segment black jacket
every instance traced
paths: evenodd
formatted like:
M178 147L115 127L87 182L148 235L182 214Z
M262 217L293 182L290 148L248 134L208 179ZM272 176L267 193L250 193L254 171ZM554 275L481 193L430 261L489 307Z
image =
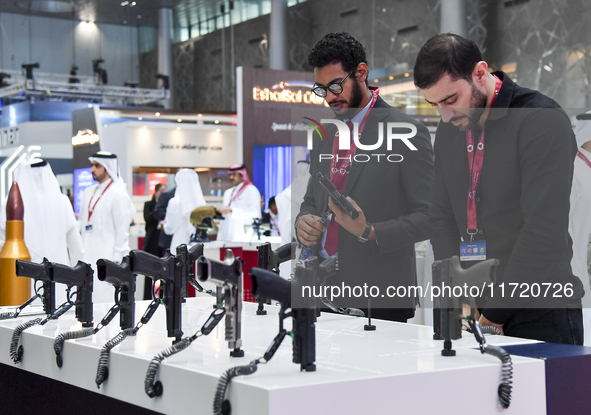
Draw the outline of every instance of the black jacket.
M428 238L427 230L430 190L433 174L433 156L430 136L426 127L402 112L389 106L379 97L371 111L360 139L361 143L368 145L377 142L379 122L385 127L388 122L406 122L416 126L418 133L410 140L418 150L413 152L400 140L394 140L391 152L386 149L386 139L381 148L371 151L357 149L356 155L368 154L370 162L353 162L346 183L343 194L352 198L364 212L367 221L374 226L377 239L363 243L340 226L338 234L339 274L336 284L379 286L380 294L372 300L373 315L379 318L398 319L400 312L406 313L406 318L412 317L415 301L413 296L388 298L385 291L389 285L412 286L416 284L416 263L414 243ZM336 126L325 124L328 140L315 142L311 154L310 181L298 216L311 214L319 216L327 210L328 194L316 179L316 173L320 171L330 178L330 160L319 161L319 154L332 154L333 139L336 130ZM367 307L368 296L358 298L348 298L336 299L340 306ZM373 154L401 154L404 158L402 162L390 162L381 156L379 163ZM317 253L320 246L320 240L314 247L313 254ZM391 160L400 160L397 156Z
M146 233L143 244L143 250L154 255L161 256L161 250L158 246L158 230L157 228L159 220L155 218L154 213L154 209L156 205L156 201L153 196L152 199L146 202L145 201L143 215L144 213L144 219L146 223L145 228Z
M168 189L162 192L156 204L154 211L154 217L157 221L164 220L166 213L167 206L169 202L175 195L176 188L171 188L173 189ZM164 250L169 249L172 239L172 235L168 235L162 230L159 231L158 243L159 247Z
M497 258L501 263L496 275L499 283L505 283L504 293L497 290L489 300L483 313L492 323L512 325L532 320L543 314L544 310L518 310L525 307L551 308L565 303L570 300L563 291L552 288L549 292L561 291L562 298L548 298L538 302L526 297L509 299L509 283L523 283L515 295L527 294L531 284L572 284L574 298L580 298L582 286L571 270L572 242L568 233L569 203L576 144L569 118L556 102L538 92L517 86L505 73L496 72L503 84L484 127L485 135L484 159L481 177L475 194L479 232L474 239L486 240L488 258ZM441 122L437 130L435 146L435 174L429 224L430 235L436 261L459 254L460 236L467 240L467 204L469 173L465 134L450 123Z

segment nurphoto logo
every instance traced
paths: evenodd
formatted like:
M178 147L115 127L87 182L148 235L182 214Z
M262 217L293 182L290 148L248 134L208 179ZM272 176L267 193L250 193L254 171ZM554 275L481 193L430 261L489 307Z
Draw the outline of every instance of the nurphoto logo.
M353 123L353 133L352 135L356 148L365 151L374 151L380 149L383 145L385 140L387 151L392 151L392 144L394 140L400 140L412 151L418 150L409 140L417 135L417 127L411 123L397 122L378 123L378 132L377 141L372 144L365 144L360 141L359 126L358 122ZM307 137L307 146L308 150L313 150L313 144L314 132L317 132L321 141L329 141L329 136L323 126L323 124L332 124L336 126L337 130L334 137L338 140L338 150L351 150L351 132L346 122L336 119L321 119L320 122L308 117L302 117L312 123L303 122L310 127ZM359 162L367 162L374 158L379 162L382 158L390 162L402 162L403 156L399 154L381 154L375 153L369 154L363 153L346 156L350 162L354 161ZM337 156L337 161L343 158L338 155L328 154L319 154L319 161L331 160ZM395 129L409 132L394 132Z

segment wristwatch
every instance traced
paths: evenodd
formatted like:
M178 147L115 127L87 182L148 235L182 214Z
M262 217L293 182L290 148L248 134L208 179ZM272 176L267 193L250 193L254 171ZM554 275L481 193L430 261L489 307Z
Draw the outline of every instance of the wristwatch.
M358 241L363 243L367 242L372 228L372 226L370 223L366 223L366 227L364 232L363 233L363 234L358 237Z

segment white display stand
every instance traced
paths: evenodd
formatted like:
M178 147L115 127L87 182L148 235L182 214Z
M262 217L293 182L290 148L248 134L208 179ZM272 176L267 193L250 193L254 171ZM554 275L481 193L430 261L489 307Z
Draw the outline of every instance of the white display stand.
M481 354L472 335L465 333L464 338L453 343L457 357L441 357L442 341L432 341L432 327L373 320L377 331L363 331L366 319L323 313L316 324L316 372L300 372L299 365L292 363L292 344L288 335L271 362L260 366L254 375L238 377L232 380L227 396L231 402L233 415L369 414L378 413L425 414L542 414L546 414L544 361L513 356L513 396L510 409L502 411L498 404L497 393L501 364L496 357ZM144 393L144 380L150 359L172 344L166 336L165 309L161 305L150 322L139 331L136 337L128 338L111 351L108 380L98 390L95 381L100 350L105 343L119 333L118 318L94 336L65 342L63 353L63 368L57 368L53 345L55 337L60 333L81 328L72 311L44 326L34 326L23 332L21 342L25 352L18 368L165 414L211 414L216 386L221 375L231 367L242 365L262 356L278 331L278 306L266 306L268 316L255 316L256 304L244 303L242 322L244 358L230 358L222 321L208 337L200 337L185 350L162 362L158 378L163 384L163 396L152 399ZM192 335L200 328L212 311L213 297L202 295L183 303L182 322L185 335ZM14 366L9 354L9 346L14 328L23 322L39 316L24 316L17 319L0 321L0 364ZM533 341L487 335L488 343L498 345L533 343ZM94 308L95 325L106 313L111 304L97 304ZM140 319L149 302L143 301L136 304L136 322Z

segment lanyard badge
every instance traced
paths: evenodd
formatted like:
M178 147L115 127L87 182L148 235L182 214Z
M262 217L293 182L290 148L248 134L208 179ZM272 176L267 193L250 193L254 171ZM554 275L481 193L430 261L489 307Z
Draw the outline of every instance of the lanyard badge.
M472 129L466 132L466 142L468 159L470 176L470 180L467 201L467 234L470 235L470 242L460 242L460 259L465 261L482 260L486 259L486 243L484 240L474 241L474 235L479 234L477 219L476 196L476 191L481 176L484 158L485 142L485 132L483 130L477 144L476 142L475 131L473 127ZM492 107L502 85L502 81L496 77L495 92L490 105Z

